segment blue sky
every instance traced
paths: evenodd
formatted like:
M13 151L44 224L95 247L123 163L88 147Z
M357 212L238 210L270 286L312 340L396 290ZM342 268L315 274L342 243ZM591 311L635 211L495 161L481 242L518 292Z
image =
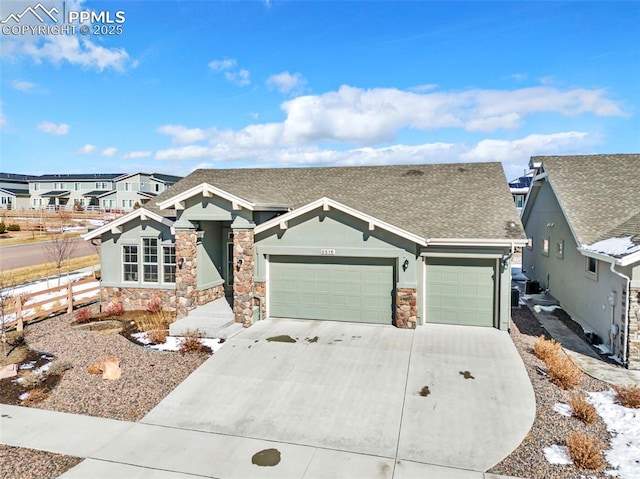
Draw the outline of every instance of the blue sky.
M640 2L502 2L228 1L53 1L41 1L48 12L107 12L113 21L119 11L123 23L104 24L105 29L121 27L121 34L95 34L99 24L86 22L90 34L21 34L9 28L0 35L0 170L25 174L152 171L185 175L197 167L252 167L501 161L509 179L523 172L531 155L640 152ZM5 26L42 25L29 11L18 21L8 17L36 6L38 1L1 1L0 16Z

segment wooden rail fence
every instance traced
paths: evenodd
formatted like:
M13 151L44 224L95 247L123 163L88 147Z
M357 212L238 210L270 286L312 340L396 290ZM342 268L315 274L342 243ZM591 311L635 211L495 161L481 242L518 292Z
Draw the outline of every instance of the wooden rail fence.
M74 307L92 302L99 298L100 282L93 278L88 278L78 281L72 282L45 290L26 294L17 295L6 299L4 318L15 314L15 318L5 322L6 329L15 328L19 331L23 330L24 325L35 320L42 319L63 311L71 313ZM45 295L53 296L38 300L38 298Z

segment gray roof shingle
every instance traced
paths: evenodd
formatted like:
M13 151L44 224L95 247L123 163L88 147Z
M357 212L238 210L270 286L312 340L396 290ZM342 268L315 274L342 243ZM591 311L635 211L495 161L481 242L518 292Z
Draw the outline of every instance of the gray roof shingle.
M640 214L640 154L612 154L603 155L547 156L532 157L532 162L541 162L544 169L572 228L577 236L578 242L585 246L617 235L640 235L640 222L632 220Z
M379 166L252 169L201 169L193 172L154 200L158 203L205 182L253 203L286 205L292 208L297 208L323 197L327 197L400 228L426 238L448 238L521 239L525 237L501 164L495 163L470 163Z

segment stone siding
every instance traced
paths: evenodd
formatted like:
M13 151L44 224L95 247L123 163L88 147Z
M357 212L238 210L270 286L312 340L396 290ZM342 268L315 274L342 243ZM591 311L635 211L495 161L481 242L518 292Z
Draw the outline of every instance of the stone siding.
M225 296L224 285L220 285L212 288L202 290L198 290L195 292L196 300L197 305L203 305Z
M125 310L135 310L146 309L148 302L155 298L160 298L164 310L175 311L177 307L176 293L174 289L158 289L144 288L122 287L101 287L100 291L102 303L102 309L106 310L111 304L122 303Z
M396 327L400 328L415 329L417 322L417 292L415 288L398 288L396 295L396 314L395 323Z
M630 293L629 323L628 346L628 365L629 369L640 370L640 288L631 288Z
M233 290L234 294L233 303L233 309L235 316L235 321L242 323L244 327L248 327L253 323L254 287L254 233L252 229L248 230L240 230L234 229L234 256L233 260L234 272L234 277ZM241 263L240 268L237 267L239 260Z
M255 295L262 298L261 319L266 319L266 282L256 282L254 286ZM256 298L254 298L254 306L260 306L260 301Z
M176 259L178 263L184 259L183 265L176 268L176 296L178 297L177 306L177 317L180 318L187 316L188 312L196 307L197 303L196 291L197 281L197 233L193 230L176 230L175 237Z

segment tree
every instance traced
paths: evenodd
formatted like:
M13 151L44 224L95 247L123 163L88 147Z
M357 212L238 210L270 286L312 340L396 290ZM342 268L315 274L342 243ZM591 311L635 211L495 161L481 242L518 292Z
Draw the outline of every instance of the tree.
M43 243L43 246L46 258L49 262L53 262L58 273L58 286L60 283L60 270L64 262L70 259L77 246L76 238L64 235L64 232L56 235L51 239Z

